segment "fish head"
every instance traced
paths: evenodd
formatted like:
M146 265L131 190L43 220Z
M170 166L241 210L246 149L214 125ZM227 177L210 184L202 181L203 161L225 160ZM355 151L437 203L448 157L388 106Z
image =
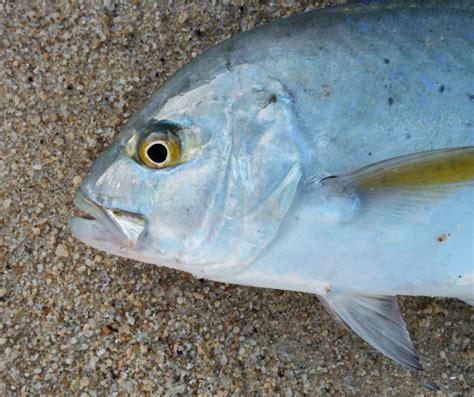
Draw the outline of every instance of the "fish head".
M71 219L72 233L80 240L98 249L125 257L191 272L197 276L218 279L231 272L236 272L251 263L275 237L282 222L293 202L301 173L300 155L292 99L277 81L263 86L242 82L242 76L248 76L247 72L238 74L234 71L221 74L204 84L170 96L166 86L138 114L95 162L76 193L75 204L87 215ZM169 143L166 148L175 157L164 166L149 165L147 143L162 139ZM156 97L166 95L158 107Z

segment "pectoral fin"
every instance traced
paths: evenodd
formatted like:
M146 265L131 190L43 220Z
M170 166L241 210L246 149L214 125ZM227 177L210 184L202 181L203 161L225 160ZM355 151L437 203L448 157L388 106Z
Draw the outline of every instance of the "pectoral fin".
M382 161L343 175L324 178L317 183L319 190L321 208L331 214L333 219L344 221L350 220L363 213L388 218L396 218L429 202L439 200L455 190L469 186L474 186L474 147L463 147L435 150L411 154Z
M391 296L375 296L361 295L350 293L331 293L323 298L320 298L333 314L349 327L368 343L387 356L397 362L409 369L421 370L421 366L400 313L398 304L395 297Z

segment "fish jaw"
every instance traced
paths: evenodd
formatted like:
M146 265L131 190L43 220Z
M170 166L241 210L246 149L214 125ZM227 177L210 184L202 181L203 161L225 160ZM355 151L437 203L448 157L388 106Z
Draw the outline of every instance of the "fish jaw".
M136 248L140 238L144 234L147 227L147 221L145 217L137 213L133 213L117 209L106 208L96 203L85 193L80 188L76 193L74 200L74 204L82 215L72 217L70 221L72 233L79 240L100 250L131 258L136 258Z

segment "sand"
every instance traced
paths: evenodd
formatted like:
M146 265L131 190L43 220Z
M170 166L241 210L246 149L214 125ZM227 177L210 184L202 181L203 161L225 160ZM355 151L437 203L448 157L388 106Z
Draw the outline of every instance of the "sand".
M285 395L418 395L431 393L422 385L430 380L438 384L443 394L466 395L474 393L472 334L474 311L461 301L423 298L400 298L401 308L425 369L422 376L393 363L334 321L312 295L233 286L194 279L191 275L110 256L83 245L72 237L67 222L73 212L72 195L93 161L127 121L163 81L188 60L231 35L271 20L318 6L318 2L219 2L196 5L170 2L147 3L107 1L74 6L0 4L0 121L0 212L0 396L29 395Z

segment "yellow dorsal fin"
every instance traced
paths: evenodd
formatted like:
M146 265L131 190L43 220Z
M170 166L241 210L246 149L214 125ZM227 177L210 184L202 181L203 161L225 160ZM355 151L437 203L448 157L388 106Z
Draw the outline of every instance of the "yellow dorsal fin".
M371 191L381 189L393 189L420 190L447 187L446 185L463 184L474 182L474 147L464 147L460 148L441 149L401 156L373 164L341 177L344 181L360 189Z
M388 224L404 215L421 208L427 203L442 199L454 191L464 188L474 187L474 147L463 147L461 148L441 149L406 155L382 161L343 175L324 178L317 183L320 212L330 221L347 222L356 219L363 215L372 222L378 219Z

